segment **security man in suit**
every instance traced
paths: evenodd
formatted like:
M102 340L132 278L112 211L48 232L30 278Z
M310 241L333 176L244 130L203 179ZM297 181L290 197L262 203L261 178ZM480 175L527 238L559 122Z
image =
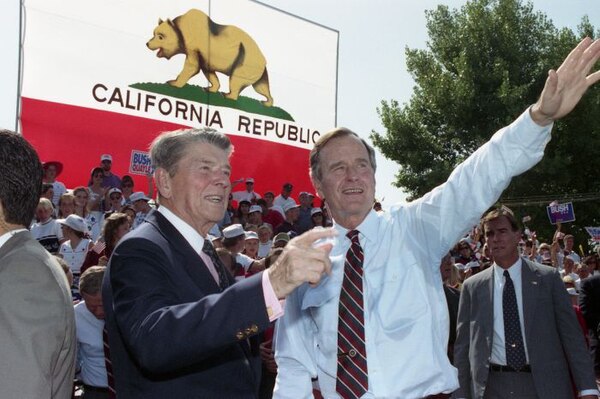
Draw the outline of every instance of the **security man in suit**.
M322 274L330 272L328 255L331 245L312 248L315 240L333 236L332 231L316 231L290 242L277 262L266 271L235 283L233 278L225 269L207 235L212 226L222 219L229 198L231 169L229 159L233 149L228 137L211 129L190 129L164 133L155 138L150 150L160 207L150 212L142 224L123 238L113 252L103 283L103 298L117 398L134 399L195 398L257 398L261 369L258 335L283 313L279 301L303 282L316 283Z
M27 229L34 215L41 192L43 169L36 152L21 135L5 130L0 131L0 398L5 399L40 398L53 399L71 399L75 365L76 346L74 314L70 290L65 273L51 254L35 240Z
M504 207L490 212L483 218L484 235L494 261L493 266L466 280L461 293L458 318L457 337L455 345L455 365L459 370L460 389L454 394L454 398L520 398L561 399L572 398L574 394L570 375L581 398L597 398L598 392L594 377L592 363L574 312L564 286L556 269L531 262L519 256L518 248L521 232L515 217L509 209Z

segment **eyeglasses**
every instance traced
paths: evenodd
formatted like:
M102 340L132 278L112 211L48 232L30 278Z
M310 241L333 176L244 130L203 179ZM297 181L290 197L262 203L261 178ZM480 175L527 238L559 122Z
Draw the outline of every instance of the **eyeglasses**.
M110 198L112 200L121 199L121 195L111 195Z
M98 178L103 177L103 174L97 174L93 175L94 178Z

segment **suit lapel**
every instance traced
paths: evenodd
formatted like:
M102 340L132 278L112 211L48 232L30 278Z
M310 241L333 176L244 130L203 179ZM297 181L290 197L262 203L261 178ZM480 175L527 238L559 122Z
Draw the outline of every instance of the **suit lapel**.
M523 259L522 262L522 288L523 312L526 342L532 342L533 337L531 337L531 328L530 323L534 318L537 302L538 294L541 284L541 278L530 262Z
M493 310L494 308L493 304L494 292L494 278L493 267L490 267L480 273L484 273L482 282L485 286L484 290L481 291L485 293L480 299L481 301L480 305L484 312L481 316L483 317L483 321L482 325L484 326L486 332L486 336L491 338L488 340L489 350L491 354L491 340L493 336L493 320L494 314Z
M146 218L146 222L152 224L165 238L169 242L174 253L179 255L177 260L190 277L191 281L205 294L219 293L220 289L205 263L188 242L181 234L160 212L152 211Z

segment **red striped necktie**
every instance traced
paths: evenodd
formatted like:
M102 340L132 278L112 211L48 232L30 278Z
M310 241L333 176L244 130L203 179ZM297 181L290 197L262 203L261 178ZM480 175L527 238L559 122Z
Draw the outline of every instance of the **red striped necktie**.
M347 236L351 241L351 245L346 255L344 270L344 277L340 294L338 330L338 360L336 390L343 398L360 398L368 389L368 374L365 343L363 297L363 251L360 245L357 229L347 232Z
M114 377L112 367L112 362L110 356L110 350L108 338L108 333L105 325L103 331L103 343L105 358L105 365L107 373L109 396L110 399L115 399L116 395Z

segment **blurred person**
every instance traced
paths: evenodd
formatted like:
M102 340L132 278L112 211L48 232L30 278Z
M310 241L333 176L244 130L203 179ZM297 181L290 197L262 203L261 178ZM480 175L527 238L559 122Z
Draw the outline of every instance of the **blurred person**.
M298 231L297 221L299 217L299 206L293 199L290 201L285 203L283 210L285 215L285 221L276 229L276 233L286 232L285 233L297 235Z
M248 222L248 213L251 205L252 204L248 201L243 200L238 203L238 207L236 211L235 215L232 219L232 223L235 224L239 224L243 226L245 226Z
M285 204L296 204L295 199L291 198L291 194L293 190L293 186L290 182L285 182L282 187L281 192L278 196L274 198L273 202L273 206L279 206L285 209Z
M244 275L250 275L259 271L264 270L264 261L258 261L243 253L245 248L246 232L240 224L234 224L223 229L223 247L228 250L235 258L237 263L243 267Z
M100 167L96 167L92 169L91 175L90 184L88 184L88 191L89 197L87 205L89 211L96 211L104 213L106 207L105 198L107 191L108 193L109 188L104 187L102 183L104 175L103 169Z
M136 213L136 214L132 228L133 230L143 223L146 217L150 212L153 208L149 204L150 198L146 196L143 192L136 192L131 195L131 201Z
M106 194L105 203L106 203L105 208L105 213L109 213L116 212L120 211L121 207L122 197L122 193L119 188L113 187L108 190Z
M60 219L57 221L61 226L65 240L60 247L59 253L70 267L74 277L74 281L71 287L72 294L74 299L80 299L78 289L82 266L89 250L93 247L93 241L87 237L88 228L84 219L77 215L72 214L65 219Z
M69 266L65 261L60 255L53 255L54 258L60 266L63 271L65 274L69 287L73 284L73 275L71 270Z
M265 258L269 254L271 249L273 245L273 239L272 241L273 234L273 230L270 224L266 223L262 223L258 228L257 232L259 240L258 257L261 258Z
M101 166L103 173L103 177L102 186L107 189L112 188L117 188L121 187L121 179L115 174L111 172L112 166L112 156L109 154L101 154Z
M256 204L261 207L262 211L262 219L264 223L268 223L275 230L285 220L281 213L278 211L269 207L267 201L264 199L259 199Z
M579 255L576 251L573 250L574 246L574 236L570 234L568 234L563 237L563 244L564 246L562 254L565 257L570 256L573 260L576 263L580 263L581 259Z
M103 332L105 324L101 288L105 270L105 266L94 266L87 269L81 276L79 283L79 291L83 299L74 308L75 315L79 373L79 377L83 384L83 392L82 399L109 399L110 397L105 359L105 352L103 338Z
M124 206L133 204L129 197L134 193L134 182L133 178L129 175L124 175L122 179L120 188L122 192L122 200L121 205ZM154 191L153 178L151 174L146 175L148 184L148 192L146 196L150 199L154 197Z
M289 243L290 239L289 235L287 233L283 232L284 233L280 233L276 234L273 240L273 245L271 251L273 251L278 248L283 248Z
M245 243L243 253L247 256L253 259L259 259L258 253L259 243L259 238L256 232L252 231L247 231L245 234Z
M55 207L58 207L58 202L60 197L68 191L65 186L62 182L55 180L61 173L63 169L62 163L57 161L49 161L43 163L44 174L43 183L52 184L53 188L53 196L51 199Z
M312 208L311 211L311 218L312 226L315 227L325 227L325 220L323 214L323 212L321 208Z
M51 201L51 203L54 196L54 189L52 184L50 183L42 183L42 187L41 198L45 198ZM54 209L54 205L53 203L53 207Z
M89 250L81 269L83 273L88 267L96 265L104 266L107 265L110 258L119 241L130 231L131 222L129 218L126 214L117 212L108 216L103 226L101 239Z
M262 225L263 221L262 214L262 210L261 206L257 205L253 205L249 208L248 217L248 224L258 226Z
M92 240L96 241L101 234L102 226L104 221L103 212L99 211L99 207L95 204L89 202L90 194L90 190L82 186L74 188L73 193L75 197L75 214L84 218L88 226L88 232ZM97 210L92 210L93 208Z
M232 192L232 198L239 203L241 201L247 201L252 204L255 204L258 199L262 198L259 194L254 191L254 178L250 177L245 179L245 190Z
M52 216L54 208L51 201L46 198L40 198L36 210L36 217L38 221L31 226L31 235L49 252L53 254L58 253L61 243L65 241L60 226Z
M249 398L258 395L261 365L258 350L258 337L283 311L279 302L300 285L329 270L326 248L312 248L315 241L333 236L332 231L308 232L306 236L294 240L276 262L268 270L235 283L221 262L208 238L208 231L223 217L230 189L231 166L229 160L233 148L227 136L211 128L179 130L160 134L152 143L150 151L160 206L147 217L146 222L125 237L113 253L104 279L103 298L116 390L123 397L129 399L187 398L192 394L200 398Z
M241 265L237 264L235 257L230 251L225 248L221 247L222 248L215 248L216 251L223 264L226 269L235 279L237 281L244 278L245 272Z
M70 215L75 213L75 198L73 194L67 192L60 196L58 203L58 218L65 218Z
M298 209L298 218L296 222L297 233L300 234L314 227L311 216L313 197L310 193L306 192L301 192L299 196L300 205Z
M131 227L132 226L133 226L137 213L133 206L131 205L127 205L123 207L122 206L120 213L123 213L127 215L129 219Z
M264 199L266 203L267 208L271 208L274 204L274 201L275 197L273 192L272 191L268 191L264 193Z
M450 280L452 272L454 268L454 260L450 253L447 253L442 259L440 263L440 273L444 292L448 308L449 318L449 336L447 348L447 353L451 363L453 362L454 343L456 339L456 329L460 296L460 290L459 290L450 286L445 283Z
M42 398L69 399L72 392L76 351L75 328L72 302L66 276L54 257L35 240L27 229L38 205L41 189L43 171L41 163L33 147L19 134L6 130L0 130L0 304L0 396L4 399Z

